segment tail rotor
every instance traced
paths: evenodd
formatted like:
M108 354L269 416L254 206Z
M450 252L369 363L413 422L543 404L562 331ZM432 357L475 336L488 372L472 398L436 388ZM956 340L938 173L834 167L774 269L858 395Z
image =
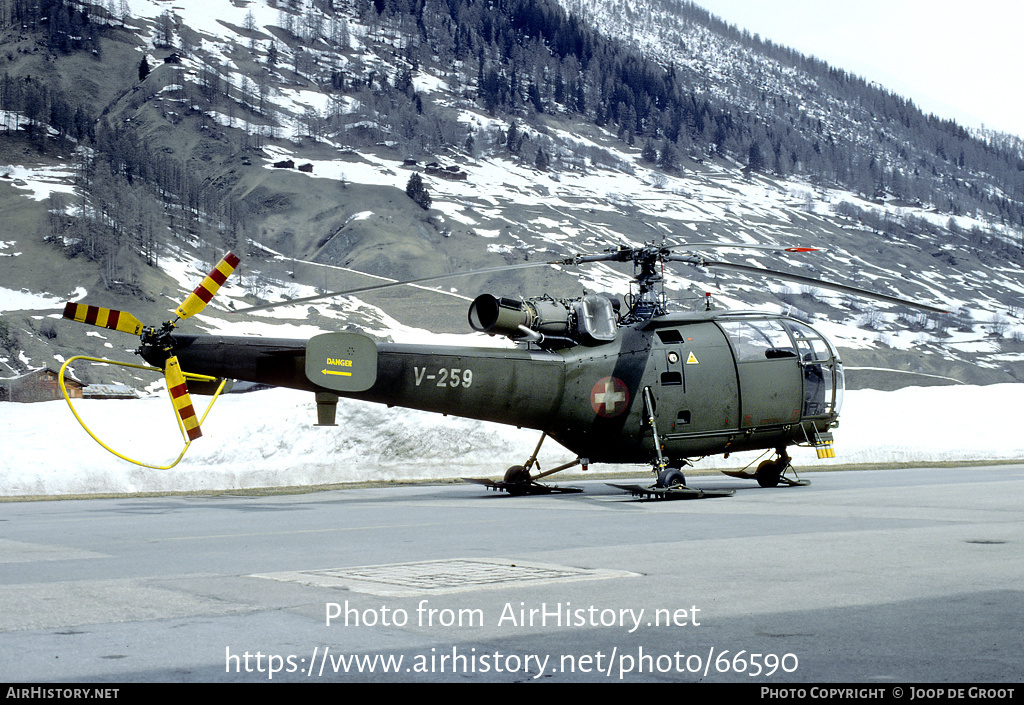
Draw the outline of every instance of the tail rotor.
M199 313L204 309L238 266L241 260L229 251L175 310L176 318L158 327L145 326L131 313L101 307L68 302L62 316L69 320L140 336L143 348L162 351L162 367L148 367L79 356L66 361L64 368L76 359L81 359L163 372L179 427L185 440L185 451L194 440L201 437L200 419L197 415L188 391L187 378L210 381L214 378L184 372L173 352L174 346L172 334L179 322ZM134 460L115 451L98 439L85 425L72 406L72 410L90 435L106 448L125 460L148 467L170 468L184 455L184 449L171 466L156 466ZM65 400L71 405L70 399L65 392Z

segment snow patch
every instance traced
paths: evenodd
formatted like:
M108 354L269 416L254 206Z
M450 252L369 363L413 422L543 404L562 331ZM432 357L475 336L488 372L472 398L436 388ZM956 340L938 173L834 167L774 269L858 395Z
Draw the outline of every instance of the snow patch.
M19 429L17 443L9 445L0 461L0 493L6 496L114 492L194 491L369 481L438 480L469 476L500 477L509 465L520 463L531 455L539 435L534 431L343 399L338 406L337 428L315 427L316 412L313 394L283 389L273 389L241 395L227 395L218 400L203 424L204 436L193 444L179 465L169 470L146 470L112 457L82 431L63 401L30 404L0 403L0 426ZM962 386L907 388L896 391L851 390L846 393L841 425L835 432L836 459L819 461L811 448L792 448L794 463L801 471L841 464L989 461L1024 458L1024 437L1009 434L991 418L1011 418L1024 404L1024 385L1007 384L984 387ZM76 408L104 440L118 444L118 450L156 464L169 464L182 446L167 398L156 396L136 400L76 401ZM697 468L739 468L757 460L757 452L699 460ZM551 467L571 459L571 454L550 441L541 451L541 467ZM643 470L643 466L593 466L596 472ZM202 414L205 396L193 399Z

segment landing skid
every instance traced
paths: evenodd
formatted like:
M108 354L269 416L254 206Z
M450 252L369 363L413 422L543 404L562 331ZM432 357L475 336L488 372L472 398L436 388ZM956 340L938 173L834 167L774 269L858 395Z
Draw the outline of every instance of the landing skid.
M735 492L734 490L705 490L679 485L671 487L659 487L655 485L648 486L605 483L612 487L626 491L635 497L639 497L643 500L653 499L658 500L674 500L711 498L732 496Z
M483 478L461 478L466 482L482 485L490 490L506 492L514 496L571 493L582 493L584 488L574 487L564 487L556 485L547 485L532 481L528 482L517 482L495 481Z

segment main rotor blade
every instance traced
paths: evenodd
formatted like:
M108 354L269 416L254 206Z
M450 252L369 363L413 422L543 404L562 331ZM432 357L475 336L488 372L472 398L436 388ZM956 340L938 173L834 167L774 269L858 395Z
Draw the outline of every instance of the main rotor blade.
M279 302L254 306L235 310L235 313L251 312L286 306L306 303L334 297L421 283L474 275L502 272L511 270L571 263L564 260L526 263L459 272L401 281L396 281L370 285Z
M856 287L829 282L825 282L811 277L752 266L727 262L704 260L690 262L699 266L714 267L782 279L833 290L858 296L919 309L935 313L949 313L948 310ZM688 261L680 259L675 261Z
M762 245L743 243L722 243L707 242L703 243L689 243L677 245L668 245L663 249L670 250L685 249L689 250L712 249L747 249L767 251L779 253L786 253L784 252L797 253L816 252L825 251L821 248L805 247L788 247L777 245Z
M130 313L107 308L67 302L62 316L67 319L88 324L137 335L141 334L143 327L142 323Z
M182 303L175 312L180 319L185 319L200 312L210 301L241 261L236 255L229 251L186 299Z

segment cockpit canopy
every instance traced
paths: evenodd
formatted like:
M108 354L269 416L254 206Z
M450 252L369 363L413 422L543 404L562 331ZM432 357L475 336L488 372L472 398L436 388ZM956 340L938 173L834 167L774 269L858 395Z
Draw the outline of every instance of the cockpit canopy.
M813 328L794 319L744 314L734 315L725 314L716 320L725 333L733 349L737 364L753 363L770 360L795 359L803 370L805 402L803 415L808 416L838 414L843 402L845 382L842 363L834 346L821 334Z

